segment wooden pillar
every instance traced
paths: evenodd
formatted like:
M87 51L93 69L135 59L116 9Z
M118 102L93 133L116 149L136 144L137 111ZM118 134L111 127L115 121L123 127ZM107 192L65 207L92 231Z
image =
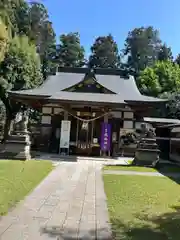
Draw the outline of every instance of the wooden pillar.
M108 123L108 115L107 113L104 117L104 123Z
M76 134L76 147L78 147L78 142L79 128L79 119L77 119L77 123Z
M93 140L94 126L94 121L92 121L91 135L91 146L93 144Z
M68 112L64 110L64 120L68 120Z
M69 155L69 147L68 149L64 148L63 147L61 154L65 155ZM68 120L68 112L64 110L64 120Z

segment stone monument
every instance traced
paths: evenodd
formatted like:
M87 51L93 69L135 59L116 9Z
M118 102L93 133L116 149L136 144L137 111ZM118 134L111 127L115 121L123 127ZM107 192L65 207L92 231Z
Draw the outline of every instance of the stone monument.
M159 155L160 151L156 142L156 135L153 129L148 129L146 124L144 123L141 124L141 129L139 139L137 146L137 150L136 148L134 163L137 165L144 165L155 166L156 164L159 160Z
M137 148L137 135L135 131L134 132L130 132L126 133L120 137L120 143L119 148L121 152L120 153L121 157L128 156L128 157L130 156L134 156L136 148Z
M29 133L27 129L28 121L28 117L27 112L24 111L19 121L15 120L13 127L13 131L8 137L4 146L3 152L2 150L1 153L1 158L11 159L24 160L29 160L31 159L30 150L30 145L31 145Z

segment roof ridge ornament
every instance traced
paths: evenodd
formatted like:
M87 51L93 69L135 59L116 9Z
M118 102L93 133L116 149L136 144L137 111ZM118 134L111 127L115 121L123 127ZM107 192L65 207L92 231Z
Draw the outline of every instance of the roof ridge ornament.
M94 73L94 68L90 68L90 73Z
M96 80L95 72L95 68L94 67L90 67L89 70L89 74L92 79L96 82L98 82L97 78Z

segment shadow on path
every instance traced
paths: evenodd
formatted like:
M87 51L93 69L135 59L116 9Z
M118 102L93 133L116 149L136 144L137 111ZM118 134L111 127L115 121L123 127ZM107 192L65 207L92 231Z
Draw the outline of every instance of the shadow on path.
M109 235L106 236L106 231L108 230L101 228L103 229L98 229L98 234L96 229L81 230L80 235L79 234L77 230L78 229L67 228L63 229L57 226L53 226L51 227L45 227L41 229L42 234L45 234L51 238L55 238L58 240L77 240L77 239L81 240L98 239L108 240L112 240L112 238L109 238ZM98 235L102 236L99 238L98 237ZM88 222L87 225L88 227ZM103 236L103 238L101 237Z

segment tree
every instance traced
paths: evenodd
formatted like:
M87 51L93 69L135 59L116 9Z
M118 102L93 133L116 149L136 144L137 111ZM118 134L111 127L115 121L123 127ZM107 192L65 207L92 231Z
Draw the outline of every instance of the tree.
M170 93L171 92L175 92L180 90L180 69L179 65L170 61L157 61L152 67L148 67L141 71L139 76L137 80L138 85L141 91L145 94L153 96L158 96L163 93L166 92Z
M101 36L96 39L91 49L92 54L91 55L89 58L89 64L91 67L102 68L118 68L120 65L120 55L119 55L117 43L115 42L111 34L107 36Z
M175 60L175 64L176 62L179 66L180 64L180 54L178 54Z
M12 19L14 16L14 14L12 14L12 1L10 0L0 0L0 16L2 20L5 24L6 26L11 27L13 26L12 21L13 21Z
M36 49L34 45L30 44L28 38L24 36L20 37L16 37L11 40L9 48L6 54L5 53L4 61L1 62L0 67L0 100L4 103L6 110L6 120L4 132L4 140L7 137L11 123L22 106L18 103L13 102L9 99L7 94L7 90L16 90L29 89L34 87L38 85L42 82L42 77L40 69L40 60L38 54L36 53Z
M172 53L171 48L166 46L166 44L163 44L160 49L160 50L158 54L158 60L160 61L164 61L171 60L172 61L173 60L173 56Z
M6 53L8 47L9 37L7 28L4 24L0 18L0 62L2 62L4 58L5 54L5 51Z
M44 32L47 33L46 31L48 31L48 23L50 26L49 18L47 10L44 5L40 3L32 2L30 6L29 12L30 30L30 34L29 36L36 46L39 53L41 56L44 52L46 43L42 42L44 41Z
M15 17L16 25L15 23L16 29L16 33L19 35L25 35L29 36L30 32L30 20L29 16L30 8L27 2L23 0L19 0L17 5L15 9L14 8L15 13Z
M53 66L53 60L56 54L56 47L55 34L53 29L52 24L49 20L49 18L47 10L43 4L35 2L34 1L31 5L29 12L30 25L30 32L29 36L32 41L33 41L37 48L37 52L39 53L41 61L42 66L42 70L44 78L45 80L47 76L47 75L50 71Z
M154 63L158 58L159 52L161 48L161 41L159 37L159 32L156 30L151 26L147 27L136 28L129 32L127 37L125 41L125 47L123 51L124 57L128 58L127 59L127 67L131 70L135 72L137 74L144 69L149 66L152 66Z
M3 21L10 31L12 36L14 36L17 34L24 34L28 35L29 29L29 18L28 14L29 12L29 8L28 3L24 0L0 0L0 15Z
M169 118L180 119L180 92L176 92L168 93L166 92L161 95L162 98L165 98L169 100L166 104L166 115L165 117Z
M8 48L9 37L7 27L5 26L1 20L0 21L0 64L4 59L4 57L6 52ZM1 122L0 126L1 126L0 132L2 129L3 123L2 125L4 118L5 120L5 109L3 104L0 100L0 124Z
M57 52L56 61L58 65L59 66L76 67L80 67L84 65L84 53L85 51L83 47L81 46L80 41L80 37L78 33L69 33L67 34L62 34L60 37L60 43L57 47Z

